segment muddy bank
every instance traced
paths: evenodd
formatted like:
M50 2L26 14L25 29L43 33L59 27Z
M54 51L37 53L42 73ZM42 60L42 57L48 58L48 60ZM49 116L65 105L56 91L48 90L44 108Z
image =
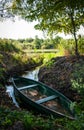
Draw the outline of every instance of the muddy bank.
M50 66L49 67L45 66L40 69L39 74L39 80L44 83L57 90L61 92L66 96L73 101L79 101L80 99L79 94L78 96L77 91L72 89L72 86L71 79L75 78L73 79L77 78L76 77L72 75L77 71L81 71L81 66L83 69L84 65L84 56L80 56L78 57L74 56L70 56L68 57L61 57L53 58L52 60L53 64Z
M42 64L42 62L38 63L33 63L29 62L31 63L20 65L22 64L19 64L15 66L12 67L14 68L12 68L8 70L7 69L6 76L8 77L16 75L20 75L24 73L25 71L29 71L34 70L34 69Z

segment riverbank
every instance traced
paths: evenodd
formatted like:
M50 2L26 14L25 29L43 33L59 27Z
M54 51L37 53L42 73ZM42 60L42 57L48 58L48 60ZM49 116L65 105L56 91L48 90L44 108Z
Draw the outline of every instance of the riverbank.
M80 77L80 79L84 77L83 71L84 69L84 56L78 56L80 57L72 56L64 56L62 57L51 58L53 59L50 61L50 65L48 62L45 67L40 68L39 75L39 77L38 75L40 81L59 91L69 98L70 100L79 102L80 100L80 96L77 92L77 89L73 89L72 84L72 80L75 81L73 80L78 80Z

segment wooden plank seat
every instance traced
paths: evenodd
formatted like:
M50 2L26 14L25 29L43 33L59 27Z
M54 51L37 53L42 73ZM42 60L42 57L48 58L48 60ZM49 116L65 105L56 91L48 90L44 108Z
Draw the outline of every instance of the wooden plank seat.
M22 90L31 88L37 86L39 84L32 84L34 85L30 85L18 88L18 90Z
M53 95L51 96L47 96L49 97L43 98L41 99L36 101L36 103L40 104L54 99L58 97L59 96Z

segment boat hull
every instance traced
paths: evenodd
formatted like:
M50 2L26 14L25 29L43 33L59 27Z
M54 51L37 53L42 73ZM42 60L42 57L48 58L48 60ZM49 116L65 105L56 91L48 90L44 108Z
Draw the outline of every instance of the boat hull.
M43 114L50 115L52 115L57 118L60 117L66 117L70 119L75 119L74 109L71 108L71 106L72 102L66 97L62 94L55 90L40 82L39 82L29 79L21 77L14 77L13 76L12 81L14 88L15 97L17 97L21 102L24 106L25 107L29 109L31 109L37 112L39 112ZM29 97L26 95L25 96L24 90L28 90L32 88L30 88L29 87L31 83L33 85L31 86L33 89L31 90L34 90L33 86L34 87L35 84L39 86L37 87L41 88L39 89L43 95L44 93L48 96L47 97L39 100L34 101ZM58 110L56 110L56 111L47 106L46 106L45 102L49 102L50 101L50 103L55 97L55 100L61 103L61 105L63 108L64 109L68 112L68 114L61 112ZM28 87L24 87L22 86L27 86L28 84ZM24 83L21 82L24 81ZM51 101L49 100L51 99ZM22 85L23 84L25 85ZM51 106L52 108L52 105Z

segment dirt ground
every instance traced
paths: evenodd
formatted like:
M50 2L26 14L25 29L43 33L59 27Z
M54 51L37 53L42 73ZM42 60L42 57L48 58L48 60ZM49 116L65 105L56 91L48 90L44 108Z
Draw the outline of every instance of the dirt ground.
M45 66L40 69L39 74L39 80L44 83L55 89L59 91L69 98L70 100L74 101L78 101L80 100L80 96L77 93L77 91L72 89L71 81L72 77L74 79L76 78L72 75L76 72L79 71L81 71L81 68L84 68L84 56L78 56L80 57L72 56L65 57L67 56L63 57L59 57L55 58L52 59L53 65L49 67L47 67Z

